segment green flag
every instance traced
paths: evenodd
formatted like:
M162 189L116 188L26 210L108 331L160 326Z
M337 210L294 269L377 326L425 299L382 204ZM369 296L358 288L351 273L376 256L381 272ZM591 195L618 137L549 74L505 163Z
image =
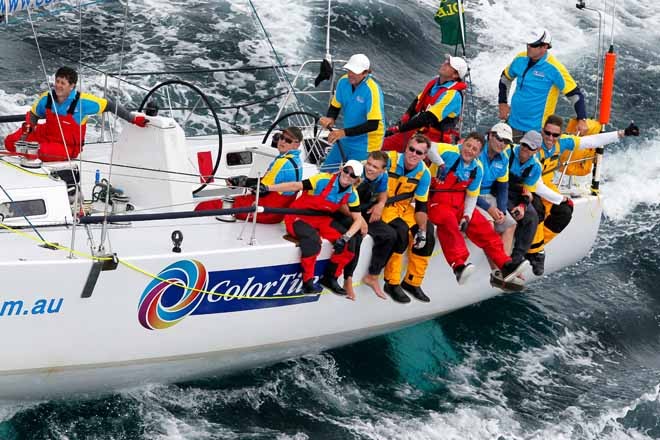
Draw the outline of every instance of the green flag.
M450 45L457 45L463 43L459 15L459 7L458 0L441 0L439 8L434 17L435 21L440 25L442 36L441 42ZM464 20L464 9L463 2L461 2L463 18ZM463 24L465 23L463 19Z

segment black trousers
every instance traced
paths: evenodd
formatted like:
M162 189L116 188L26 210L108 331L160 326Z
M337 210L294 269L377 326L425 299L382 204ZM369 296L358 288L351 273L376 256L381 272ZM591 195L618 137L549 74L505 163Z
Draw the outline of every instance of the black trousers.
M362 214L368 225L368 234L371 235L374 242L372 253L371 261L368 268L369 274L375 275L380 274L391 255L394 244L397 238L396 232L385 223L381 221L370 223L368 221L368 214ZM362 236L359 232L350 240L355 241L355 248L353 260L347 264L344 270L344 278L352 277L355 269L359 260L359 252L362 241ZM347 230L352 223L352 218L344 215L336 215L334 219L342 223Z
M514 242L511 254L512 262L517 263L522 262L532 243L539 223L539 216L532 203L528 203L525 212L525 214L522 219L517 221L517 226L514 235ZM509 210L516 206L509 200Z
M374 242L370 263L368 269L369 274L373 275L377 275L381 273L391 254L396 239L396 235L395 231L382 221L368 223L368 233L372 238ZM359 259L359 252L356 252L354 258L344 269L344 277L352 277ZM358 242L356 249L360 249L362 238L361 234L356 234Z

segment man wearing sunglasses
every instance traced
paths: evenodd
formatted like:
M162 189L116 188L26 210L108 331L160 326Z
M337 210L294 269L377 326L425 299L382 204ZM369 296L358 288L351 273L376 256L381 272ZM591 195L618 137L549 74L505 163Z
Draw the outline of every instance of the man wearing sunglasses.
M463 91L467 88L467 84L463 81L468 71L468 66L464 59L447 55L446 60L439 66L438 77L431 80L417 97L412 102L409 107L395 126L388 128L382 149L386 151L391 150L402 152L407 145L407 141L417 131L422 132L433 142L444 142L453 143L458 133L454 130L462 109L463 97Z
M429 207L429 220L437 226L437 234L445 257L452 269L459 285L463 285L474 271L474 266L468 262L469 253L462 232L478 247L482 249L486 255L500 270L504 281L510 282L530 264L525 260L517 264L506 254L501 239L488 221L475 209L483 176L483 168L478 158L485 142L483 136L476 132L471 132L460 145L438 144L437 150L429 156L434 165L432 171L436 177L432 179Z
M552 46L552 40L549 31L541 28L527 43L527 51L519 53L509 65L503 70L499 84L499 118L507 121L513 130L514 141L518 142L524 133L530 130L540 130L543 123L548 116L554 112L559 94L565 95L573 105L577 116L578 122L577 128L578 134L585 134L587 130L585 98L580 88L564 66L552 55L548 51ZM513 79L517 80L516 89L511 98L511 105L508 104L508 96Z
M395 302L406 303L411 301L404 290L420 301L429 303L430 299L421 288L427 265L434 248L433 227L428 221L427 206L431 175L424 161L431 144L429 139L421 134L416 134L409 140L404 154L389 150L388 183L388 199L390 203L383 209L382 220L395 230L396 236L392 254L387 263L384 270L385 285L384 290ZM407 251L408 263L406 274L402 282L403 256Z
M542 166L542 178L537 187L537 194L542 198L545 209L545 218L539 224L530 249L526 257L532 265L534 274L538 276L543 275L545 256L544 247L570 223L573 211L573 202L569 197L562 194L554 183L554 173L559 167L559 158L564 151L575 151L579 149L595 149L617 141L626 136L639 136L639 128L633 123L623 130L619 130L581 137L563 134L563 119L557 115L549 115L544 124L541 133L543 144L537 153L537 158Z
M298 240L301 252L301 267L304 293L313 294L322 292L322 288L314 284L316 260L321 250L321 237L333 242L334 251L320 280L321 285L340 295L346 295L346 291L339 284L337 279L346 265L351 261L356 250L354 236L360 231L364 221L360 213L360 203L358 194L355 188L363 172L363 165L355 160L349 160L340 171L334 174L320 173L300 182L277 183L272 185L261 185L260 191L266 193L270 191L304 191L289 207L301 210L312 210L324 212L328 215L287 214L284 219L287 232ZM339 221L334 218L333 214L337 213L345 204L353 221L348 229Z
M270 185L287 182L300 182L302 178L302 164L299 147L303 139L302 131L297 127L291 126L286 128L279 134L276 145L279 155L270 163L261 181L264 185ZM270 207L287 207L295 200L297 192L293 191L281 192L272 191L259 197L259 206ZM257 179L241 175L225 179L228 185L238 187L248 187L256 185ZM233 208L253 206L256 198L254 194L246 194L234 197ZM283 219L283 214L267 213L259 213L256 222L269 224L280 223ZM196 210L209 209L218 209L222 206L214 206L212 201L198 205ZM244 219L253 214L235 214L235 218Z
M338 170L340 164L350 159L362 161L366 159L369 152L379 150L382 144L384 133L384 114L383 94L379 85L371 75L370 60L363 54L354 54L344 66L348 72L338 80L335 93L328 109L326 116L319 119L319 123L323 128L332 129L341 110L343 109L344 128L331 131L328 137L328 142L334 144L332 148L321 167L322 171L332 172Z
M508 210L517 223L514 236L513 248L510 254L513 262L517 264L523 260L531 245L539 222L544 217L544 207L539 197L534 194L541 176L541 164L535 157L536 152L540 149L543 141L541 135L535 131L529 131L522 138L519 146L512 148L509 153ZM510 291L519 291L523 289L524 285L516 279L508 283L504 282L501 271L495 270L491 275L491 286Z
M493 222L495 230L502 238L506 250L510 251L516 222L509 212L508 207L509 156L510 152L509 146L512 142L512 129L505 123L500 122L494 125L488 133L486 143L482 149L479 159L484 171L477 203L477 208L486 219Z

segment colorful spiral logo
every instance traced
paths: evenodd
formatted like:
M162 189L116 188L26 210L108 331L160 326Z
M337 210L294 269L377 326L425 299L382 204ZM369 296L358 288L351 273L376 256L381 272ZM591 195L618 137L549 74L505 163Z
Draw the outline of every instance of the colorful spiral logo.
M157 279L152 280L142 293L138 307L138 318L141 325L150 330L159 330L173 326L193 312L204 298L204 294L199 290L206 290L208 282L208 275L205 267L201 262L194 260L182 260L172 264L163 270L157 275Z

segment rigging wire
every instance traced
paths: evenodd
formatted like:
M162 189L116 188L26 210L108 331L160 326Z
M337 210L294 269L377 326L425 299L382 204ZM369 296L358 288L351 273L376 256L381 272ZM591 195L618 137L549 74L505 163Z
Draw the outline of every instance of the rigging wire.
M128 18L128 9L129 1L125 0L124 19L121 37L121 46L119 60L119 73L118 77L121 77L121 72L123 71L123 67L125 51L125 43ZM104 246L107 236L107 220L109 204L110 191L107 191L103 216L104 218L100 241L97 252L104 253ZM110 131L111 140L110 159L108 177L108 181L112 181L112 176L115 144L114 131L115 133L118 118L114 118L112 128ZM115 114L117 114L119 104L119 100L115 99ZM121 91L121 81L118 79L118 90Z
M46 80L46 84L50 84L48 74L46 70L44 58L39 44L38 37L31 12L31 8L27 7L26 10L28 18L33 35L40 62L40 66ZM69 156L68 148L64 136L61 122L59 117L56 117L59 131L63 141L64 149L66 153L68 162L72 162ZM53 103L51 111L54 111L55 115L58 116L57 103L56 97L54 96L53 89L49 87L48 93ZM29 220L27 221L39 236L39 233ZM74 183L77 187L78 182L73 174ZM8 193L2 188L3 192L11 199Z
M289 79L284 68L284 64L281 59L272 42L270 36L263 23L254 5L252 0L247 0L254 14L254 16L266 39L275 58L276 62L276 66L275 71L280 81L287 84L290 92L286 95L288 100L288 95L292 95L295 99L293 106L294 110L301 111L302 109L302 103L296 92L295 88ZM304 119L296 117L298 120L298 125L304 126L310 123ZM285 105L286 101L282 104Z

